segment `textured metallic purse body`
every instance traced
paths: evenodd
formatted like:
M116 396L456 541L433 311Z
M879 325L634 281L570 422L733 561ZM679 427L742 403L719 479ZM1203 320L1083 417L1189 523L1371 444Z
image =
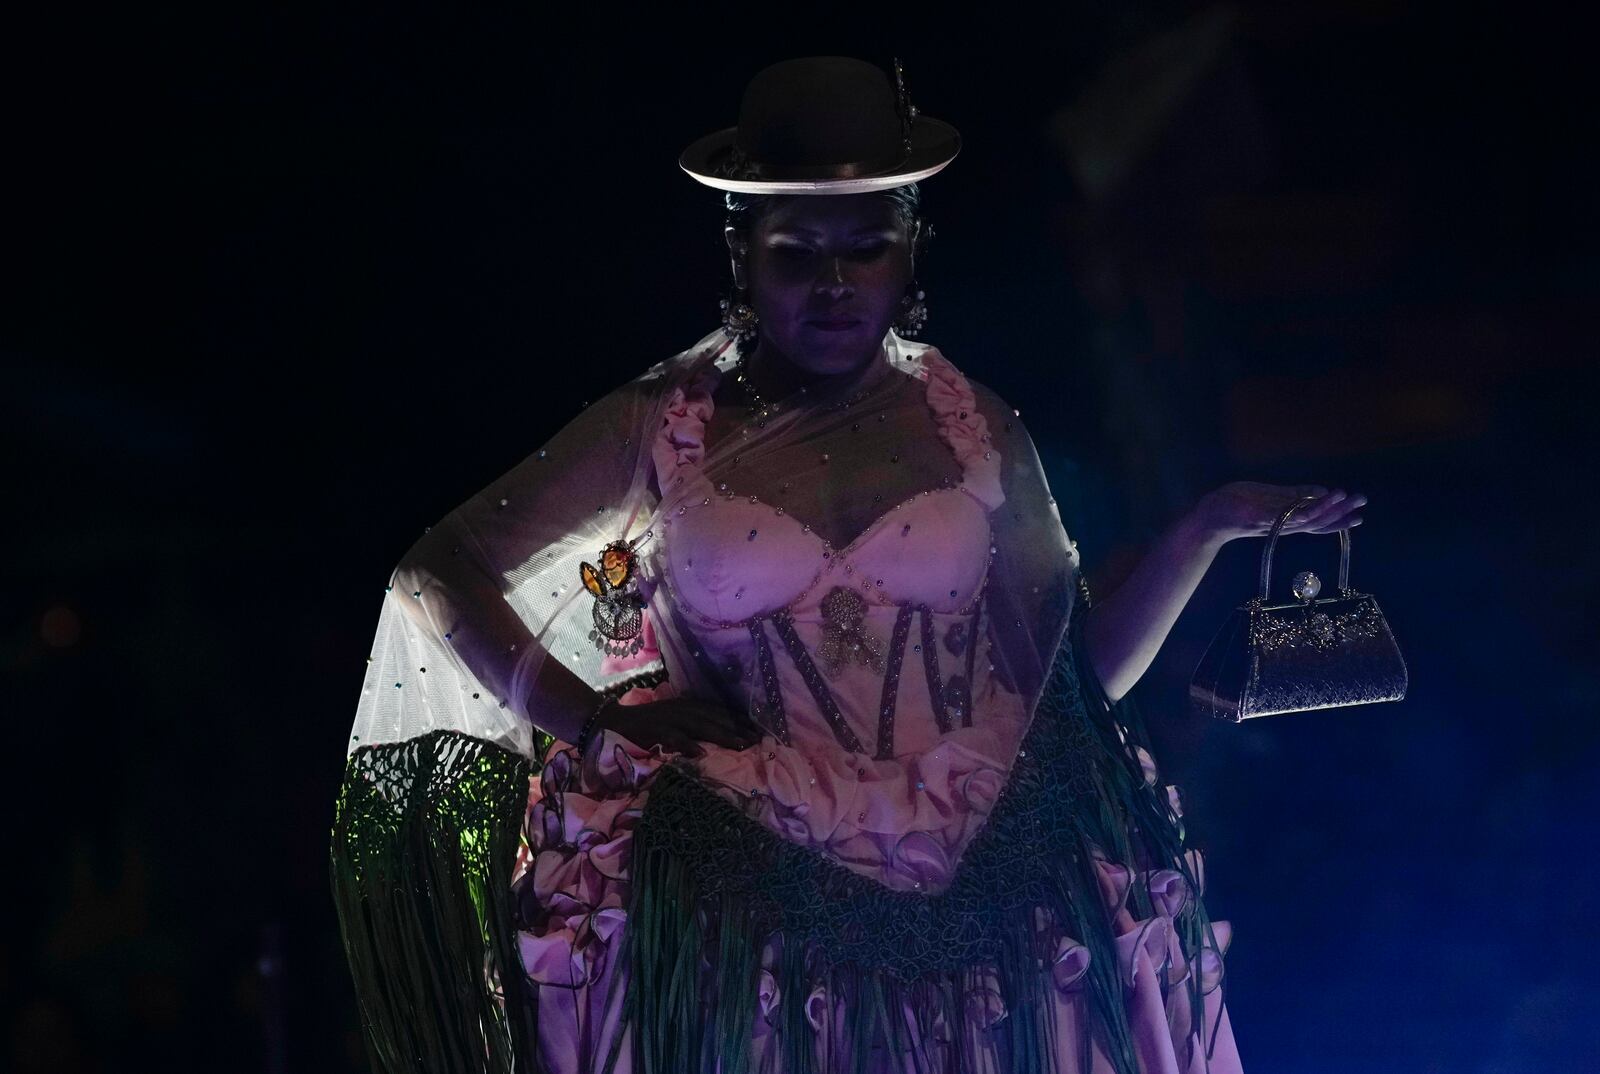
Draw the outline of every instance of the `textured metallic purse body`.
M1394 637L1373 596L1349 588L1350 530L1338 530L1341 548L1337 597L1317 599L1322 584L1314 573L1302 570L1293 580L1294 603L1268 604L1271 563L1278 534L1296 508L1316 497L1305 497L1288 506L1271 529L1262 557L1258 595L1234 611L1199 662L1190 687L1191 704L1197 713L1236 722L1255 717L1403 699L1408 685L1408 672Z

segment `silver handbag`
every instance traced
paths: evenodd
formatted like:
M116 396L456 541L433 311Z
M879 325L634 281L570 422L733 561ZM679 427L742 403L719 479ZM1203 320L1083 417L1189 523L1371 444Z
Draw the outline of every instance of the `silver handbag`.
M1259 594L1232 612L1198 664L1189 691L1195 713L1236 722L1255 717L1404 699L1409 674L1392 632L1374 597L1349 588L1350 529L1338 530L1341 548L1337 596L1318 599L1322 581L1311 571L1300 571L1292 580L1293 603L1268 604L1271 560L1279 533L1293 512L1315 497L1298 498L1280 515L1269 533L1260 568Z

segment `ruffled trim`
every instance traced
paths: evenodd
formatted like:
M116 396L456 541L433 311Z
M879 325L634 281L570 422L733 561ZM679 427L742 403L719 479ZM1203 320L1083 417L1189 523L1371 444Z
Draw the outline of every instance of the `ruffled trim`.
M936 417L941 437L948 443L963 469L963 486L991 510L998 508L1005 500L1000 478L1002 453L993 446L986 419L978 408L974 391L965 376L934 348L930 348L921 355L922 367L927 379L927 400Z
M762 800L758 821L788 841L811 849L893 890L935 893L947 887L968 844L993 809L1004 784L1005 771L993 754L996 742L1020 741L1027 719L1016 696L997 690L981 699L987 717L984 727L956 728L925 752L872 761L833 753L817 756L767 737L755 749L729 750L711 744L692 764L703 783L729 798Z
M701 764L715 782L753 781L774 808L770 824L780 835L873 873L897 889L932 891L949 883L960 850L993 807L1003 775L985 763L983 755L952 740L913 761L865 762L868 768L833 769L769 738L757 749L736 752L708 745ZM607 968L612 941L624 925L634 830L642 813L648 779L672 754L655 747L647 750L608 730L580 768L575 749L558 741L548 751L541 777L530 790L526 829L527 850L514 881L522 914L521 951L528 976L538 983L569 988L594 983ZM892 778L902 784L903 795L885 789ZM775 996L764 996L763 1007L776 1002Z
M581 764L573 747L558 740L547 753L540 779L531 786L525 831L527 847L513 880L521 921L520 947L525 971L537 983L572 988L596 982L609 964L608 952L624 924L633 832L643 809L643 791L650 777L669 756L657 748L646 750L608 730Z
M1104 908L1118 935L1117 952L1120 976L1129 987L1136 986L1141 973L1154 974L1169 988L1186 981L1192 968L1185 956L1178 921L1196 895L1180 871L1172 869L1149 870L1139 875L1126 865L1103 858L1094 859ZM1077 991L1090 967L1090 953L1078 940L1059 932L1054 936L1055 950L1053 969L1056 986L1063 992ZM1221 980L1221 960L1231 938L1231 930L1226 922L1215 922L1212 929L1218 943L1213 947L1207 939L1199 958L1203 992L1210 993ZM1145 892L1155 913L1136 920L1128 910L1129 897L1136 885Z
M513 883L522 913L520 944L525 971L537 983L570 989L599 982L610 968L612 947L626 924L632 844L651 776L674 755L656 747L646 750L613 732L604 732L593 753L580 765L573 747L558 742L550 748L541 777L530 792L525 854ZM1136 871L1127 865L1097 856L1095 862L1103 908L1116 934L1117 974L1131 990L1152 986L1172 992L1197 972L1201 992L1209 996L1222 982L1224 957L1233 937L1228 922L1215 921L1195 960L1186 959L1177 922L1197 895L1178 869ZM1050 977L1064 999L1084 989L1092 960L1089 949L1041 913L1039 926L1046 950L1053 950ZM914 843L926 869L906 869L905 877L918 876L931 888L947 880L952 865L944 848L924 830L905 833L885 864L898 874ZM971 991L965 1015L972 1026L988 1029L1006 1018L1008 1010L997 981ZM757 1036L766 1036L780 997L775 954L767 950L757 984ZM978 792L979 803L961 801L972 790L969 779L927 780L931 769L907 773L949 789L934 812L993 806L989 789ZM814 786L797 774L815 768L770 764L769 796L787 791L798 803L816 799ZM777 829L792 841L825 850L826 842L812 838L804 805ZM814 1029L820 1029L829 1006L826 986L816 984L805 1005ZM1145 892L1155 913L1136 920L1127 908L1135 886ZM1199 851L1188 852L1188 864L1197 878L1204 875ZM762 749L775 755L782 748L767 740ZM936 1038L950 1039L941 1017ZM853 828L844 817L822 821Z
M703 472L706 428L714 409L712 394L720 375L714 364L707 363L705 369L688 383L674 388L669 396L661 430L652 447L652 456L663 500L708 495L712 484Z

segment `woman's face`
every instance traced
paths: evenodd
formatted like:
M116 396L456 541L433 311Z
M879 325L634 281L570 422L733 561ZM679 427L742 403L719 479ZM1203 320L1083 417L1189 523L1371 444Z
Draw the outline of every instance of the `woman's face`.
M798 368L822 376L855 371L873 358L897 313L913 275L912 240L889 199L873 194L788 197L767 208L752 227L744 260L744 284L759 318L762 346L774 348ZM739 260L739 237L729 234L735 260Z

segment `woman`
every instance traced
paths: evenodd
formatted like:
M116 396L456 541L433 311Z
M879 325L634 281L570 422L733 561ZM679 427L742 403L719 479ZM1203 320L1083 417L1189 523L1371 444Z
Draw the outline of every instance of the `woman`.
M915 273L929 237L916 184L949 164L960 144L952 127L921 115L875 66L841 58L805 58L767 68L747 87L738 127L697 141L680 162L694 178L726 192L734 292L721 329L590 407L541 450L434 526L399 565L385 602L355 728L334 841L334 886L371 1046L384 1070L1159 1071L1240 1069L1219 985L1229 929L1205 914L1199 854L1184 845L1175 792L1161 786L1137 716L1124 701L1223 542L1266 532L1286 499L1318 496L1286 529L1322 533L1357 524L1364 497L1318 487L1234 482L1203 497L1096 612L1020 415L911 335L926 317Z

